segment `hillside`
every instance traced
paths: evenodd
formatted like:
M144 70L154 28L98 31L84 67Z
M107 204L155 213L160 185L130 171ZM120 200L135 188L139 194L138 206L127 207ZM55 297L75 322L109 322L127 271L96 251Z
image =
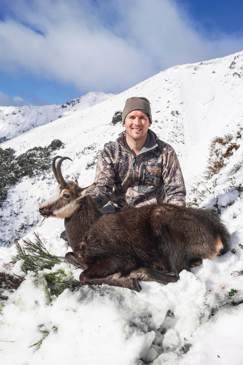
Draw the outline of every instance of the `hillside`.
M38 126L45 124L69 114L77 110L81 110L92 106L113 95L111 94L97 93L91 92L79 98L71 100L61 105L27 106L21 106L17 107L9 106L0 106L0 143L12 138L29 130Z
M46 147L56 138L64 143L63 149L52 153L71 157L74 162L64 161L63 172L66 177L77 178L81 186L89 184L94 178L96 154L106 141L115 139L122 130L121 124L111 125L113 113L122 109L126 98L134 95L147 97L151 101L153 119L152 128L160 138L171 144L177 151L185 177L188 194L188 204L218 209L231 234L231 252L214 260L204 260L202 265L191 272L183 271L178 282L164 286L156 283L143 283L141 293L135 293L125 289L104 286L96 288L84 287L73 292L66 288L58 297L49 293L43 277L45 270L39 274L28 273L26 279L14 293L7 293L8 299L4 301L1 317L1 356L6 365L19 365L19 359L25 364L48 364L55 360L60 365L66 363L91 365L96 364L134 364L141 365L146 363L176 365L227 364L241 365L243 356L241 333L243 290L242 276L243 270L243 232L242 223L243 201L242 189L243 173L243 52L223 58L189 65L177 66L162 72L122 93L89 108L73 111L50 123L37 127L1 144L1 148L13 148L18 156L34 146ZM25 239L35 240L34 232L38 234L50 252L62 257L67 250L66 244L60 237L63 227L63 221L51 218L42 222L38 212L38 204L52 195L57 188L52 172L48 172L23 179L9 190L7 198L2 207L0 232L2 243L12 242L25 234ZM11 263L12 258L16 253L16 246L0 248L0 269L22 275L21 262ZM63 262L48 271L54 273L61 269L67 277L78 278L80 271Z

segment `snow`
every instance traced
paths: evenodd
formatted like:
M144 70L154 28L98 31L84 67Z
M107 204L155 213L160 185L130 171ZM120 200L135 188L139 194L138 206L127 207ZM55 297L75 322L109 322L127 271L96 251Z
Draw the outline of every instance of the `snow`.
M9 106L0 106L0 142L13 138L37 126L45 124L69 114L76 110L80 110L91 107L91 106L103 101L113 95L111 94L90 92L80 98L74 99L64 104L60 105L28 106L17 107Z
M227 364L233 363L235 365L241 365L243 356L242 341L241 332L242 328L243 312L240 308L228 308L223 310L212 319L211 322L204 325L196 332L197 341L193 346L187 357L180 362L181 365L189 365L209 363L211 365L215 365L220 363Z
M72 158L74 162L64 161L63 166L64 175L70 178L77 178L82 187L91 183L94 177L95 156L105 142L115 139L122 129L121 125L112 126L111 121L114 112L121 110L126 98L135 95L148 97L151 101L153 118L152 129L176 149L184 172L188 193L188 203L194 202L203 207L217 207L231 235L231 251L213 260L204 260L201 266L194 268L192 272L182 271L178 282L165 285L154 283L142 283L142 291L138 293L124 289L105 286L91 288L86 286L74 292L67 289L57 297L50 298L47 294L44 281L35 279L33 273L29 273L26 279L15 292L9 293L9 298L0 311L0 359L6 365L27 365L50 364L55 361L59 364L122 364L126 365L150 363L156 365L162 365L242 364L243 348L241 329L243 310L242 302L243 298L243 230L242 226L243 194L241 187L243 179L243 108L242 104L243 52L226 57L197 64L178 66L164 71L120 94L111 97L95 105L82 109L78 108L47 124L33 128L1 144L3 148L12 147L19 154L36 145L46 146L54 139L59 138L66 144L61 154ZM63 229L63 221L51 218L42 222L38 212L38 204L55 193L55 178L49 172L44 175L23 180L10 190L7 201L3 205L0 230L2 242L12 242L27 230L26 238L33 239L35 231L53 254L64 256L68 249L60 236ZM11 263L17 249L13 246L0 248L0 269L21 275L21 262ZM226 135L231 135L230 143L236 143L239 147L230 154L224 155L228 145L219 143L213 151L210 145L213 139L220 136L224 142ZM80 271L68 264L62 263L55 266L51 271L62 269L78 278ZM211 174L208 170L208 160L212 166L220 156L224 156L224 165L219 171Z

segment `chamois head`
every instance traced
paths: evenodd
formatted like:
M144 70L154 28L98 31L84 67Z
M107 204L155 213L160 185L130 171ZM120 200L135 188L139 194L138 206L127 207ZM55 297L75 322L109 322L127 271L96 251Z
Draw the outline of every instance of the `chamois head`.
M53 160L52 165L52 169L55 177L59 185L59 194L57 198L45 202L39 207L39 211L42 216L46 217L53 216L61 218L68 218L78 209L79 205L79 201L82 196L81 191L86 190L79 187L77 182L71 181L65 181L61 171L61 165L64 160L68 160L73 161L68 157L56 156Z

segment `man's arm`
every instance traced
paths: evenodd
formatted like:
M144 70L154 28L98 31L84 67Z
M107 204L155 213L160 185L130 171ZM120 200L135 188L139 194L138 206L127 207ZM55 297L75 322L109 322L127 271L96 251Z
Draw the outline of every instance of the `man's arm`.
M174 204L180 206L185 206L186 190L184 180L178 159L174 149L170 146L168 144L163 152L163 167L162 174L164 186L164 191L165 195L164 200L165 203Z
M98 154L98 158L96 166L96 174L95 179L94 186L91 191L87 193L92 196L96 201L100 209L111 199L115 182L115 174L114 165L111 158L109 149L105 146L103 150Z

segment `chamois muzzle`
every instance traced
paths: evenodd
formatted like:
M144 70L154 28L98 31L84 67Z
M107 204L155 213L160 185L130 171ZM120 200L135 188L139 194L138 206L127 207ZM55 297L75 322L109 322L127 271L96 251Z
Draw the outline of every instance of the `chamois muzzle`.
M39 209L40 214L44 217L48 217L52 215L52 209L49 208L51 207L45 206L40 206Z

